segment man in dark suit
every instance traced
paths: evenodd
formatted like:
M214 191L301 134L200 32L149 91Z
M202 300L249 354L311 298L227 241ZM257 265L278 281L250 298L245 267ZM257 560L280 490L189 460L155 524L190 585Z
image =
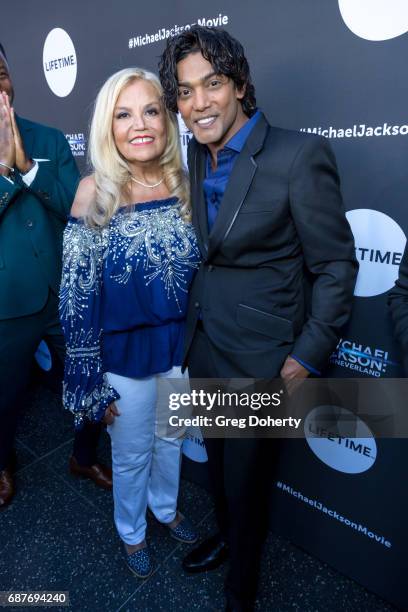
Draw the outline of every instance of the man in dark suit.
M405 248L402 260L399 269L399 275L394 287L389 293L388 298L388 303L394 328L395 335L402 349L403 364L406 375L408 375L408 244Z
M167 106L180 113L193 135L188 151L193 219L203 259L192 286L187 322L185 363L192 378L271 378L280 376L287 382L321 372L337 341L339 330L349 317L357 268L352 234L344 213L335 159L327 141L316 136L272 127L256 106L255 93L243 47L225 31L195 27L168 41L159 69ZM263 465L263 445L259 439L206 439L210 475L213 485L219 533L201 544L183 562L185 571L196 572L214 568L228 556L230 561L226 583L227 609L251 611L255 599L262 528L265 524L265 506L261 501L268 466ZM312 282L311 304L306 303L305 276Z
M49 342L60 358L64 360L64 343L58 316L58 293L60 284L62 235L79 179L79 175L67 141L60 131L15 116L12 106L14 95L7 59L3 48L0 44L0 424L0 509L10 503L14 493L13 472L14 457L13 446L17 422L18 405L27 382L34 353L42 338ZM69 463L72 474L93 479L100 487L111 488L111 470L96 462L96 448L100 431L99 427L90 424L75 436L74 451Z

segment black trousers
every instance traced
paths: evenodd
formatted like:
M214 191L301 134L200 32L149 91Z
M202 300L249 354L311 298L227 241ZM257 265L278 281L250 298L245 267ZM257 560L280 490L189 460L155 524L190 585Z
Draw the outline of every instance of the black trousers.
M32 315L0 321L0 470L6 468L12 455L19 413L22 403L23 394L29 379L33 356L42 338L53 348L55 352L63 362L65 355L65 349L64 340L58 317L58 297L50 291L47 302L41 311ZM96 450L101 429L100 425L89 424L75 434L73 453L81 465L88 466L96 462Z
M225 588L228 601L238 610L251 609L256 595L262 547L267 531L269 487L271 480L271 464L277 448L275 441L259 438L225 438L221 439L205 438L205 444L208 456L208 467L215 505L216 516L219 529L229 546L230 552L229 570L226 579ZM198 328L189 352L188 365L190 378L222 378L223 374L217 367L211 346L204 332Z

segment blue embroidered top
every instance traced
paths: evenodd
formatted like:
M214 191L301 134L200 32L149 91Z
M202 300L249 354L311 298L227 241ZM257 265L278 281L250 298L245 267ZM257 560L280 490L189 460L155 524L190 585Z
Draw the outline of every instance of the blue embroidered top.
M192 225L181 220L177 198L170 198L120 208L107 227L97 230L85 226L82 220L70 218L64 234L62 279L60 293L60 317L67 348L63 388L63 405L75 414L75 426L82 426L85 417L95 422L103 417L106 407L120 395L108 384L105 373L109 371L127 377L146 377L181 364L184 338L184 325L189 287L200 258Z

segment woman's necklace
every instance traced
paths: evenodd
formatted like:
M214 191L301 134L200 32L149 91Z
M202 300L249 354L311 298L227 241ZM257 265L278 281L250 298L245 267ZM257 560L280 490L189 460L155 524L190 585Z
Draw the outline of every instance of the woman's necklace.
M154 184L153 185L147 184L135 178L131 175L130 178L131 180L140 185L146 188L150 188L152 189L162 184L164 180L164 176L161 180Z

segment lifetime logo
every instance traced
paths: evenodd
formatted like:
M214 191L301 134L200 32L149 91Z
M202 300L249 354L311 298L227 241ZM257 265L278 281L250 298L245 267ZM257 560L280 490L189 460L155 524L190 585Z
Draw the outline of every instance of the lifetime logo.
M371 431L364 421L350 411L341 406L321 405L312 409L306 417L304 423L304 432L307 443L317 458L331 468L347 474L357 474L368 470L374 465L377 455L377 447L376 442ZM341 422L347 422L355 431L357 435L350 436L331 431L332 427L336 430ZM328 424L328 418L333 425Z
M205 444L203 439L198 438L197 436L193 436L193 435L187 432L184 438L189 440L193 443L198 445L201 447L205 448Z
M309 423L308 431L312 434L328 440L354 452L358 453L367 457L371 457L372 459L371 448L369 447L357 442L357 439L349 438L340 436L322 427L318 426L313 426L312 423Z
M358 37L371 41L380 41L389 40L405 34L408 30L408 6L406 0L338 0L340 13L347 27Z
M44 67L46 72L50 72L50 71L75 65L76 61L74 55L68 55L70 56L54 59L44 63Z
M44 74L48 85L53 93L59 97L64 97L70 94L76 82L77 70L77 59L75 47L68 33L64 30L60 28L54 28L47 36L44 44L43 53L43 64Z
M187 147L192 137L192 134L188 132L188 133L181 134L180 138L182 146L185 147Z
M356 254L357 258L361 261L368 261L376 263L399 266L401 262L403 254L402 252L382 251L378 249L358 247L356 247Z
M192 137L192 133L186 125L179 112L177 115L178 123L179 130L180 140L182 151L183 163L187 168L187 149L189 141Z
M382 294L392 288L398 276L398 267L402 258L406 243L405 233L395 220L386 214L374 209L355 209L345 213L349 222L353 233L356 246L356 256L359 262L359 270L354 294L358 297L371 297Z
M192 426L187 429L182 447L183 453L187 458L191 460L199 463L203 463L207 461L207 455L204 441L199 428L194 426Z

